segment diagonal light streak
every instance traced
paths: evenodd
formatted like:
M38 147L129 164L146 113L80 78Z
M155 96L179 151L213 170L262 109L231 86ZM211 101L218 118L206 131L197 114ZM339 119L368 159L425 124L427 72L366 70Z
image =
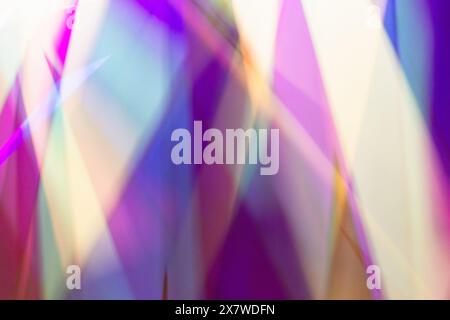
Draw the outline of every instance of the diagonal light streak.
M8 139L4 145L0 149L0 166L14 153L24 140L26 140L30 135L31 129L39 126L42 122L50 117L58 107L72 95L109 57L104 57L89 65L85 68L76 71L65 77L58 83L53 85L46 101L31 114ZM60 93L58 89L59 85L65 90Z

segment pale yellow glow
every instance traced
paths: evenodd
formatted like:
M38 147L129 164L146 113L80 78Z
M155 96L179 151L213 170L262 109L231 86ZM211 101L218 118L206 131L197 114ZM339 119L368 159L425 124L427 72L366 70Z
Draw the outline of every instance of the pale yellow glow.
M367 25L367 7L373 2L360 0L337 1L317 0L304 0L303 4L317 54L339 137L345 152L347 163L352 173L364 224L375 261L381 268L384 288L387 298L430 298L443 297L445 283L440 280L447 267L439 253L437 239L432 230L432 207L429 200L429 187L426 182L427 168L425 155L430 143L416 103L387 36L382 30L376 30Z
M256 0L247 0L245 1L233 0L232 3L237 26L238 26L242 42L247 46L251 56L253 57L260 72L264 77L266 81L270 81L272 73L272 69L276 35L278 24L278 20L280 9L280 0L268 0L264 1Z

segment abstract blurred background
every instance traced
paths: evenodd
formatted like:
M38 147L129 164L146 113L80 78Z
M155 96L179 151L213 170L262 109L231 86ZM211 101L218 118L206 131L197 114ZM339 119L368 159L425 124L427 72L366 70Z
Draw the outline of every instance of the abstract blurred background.
M0 1L0 299L449 299L450 293L450 1L444 0L7 0ZM170 159L172 130L192 127L194 119L211 128L278 128L280 132L280 172L275 176L261 176L256 165L207 165L175 166ZM78 265L82 271L82 290L66 289L67 266ZM368 290L366 268L376 264L381 270L381 290Z

